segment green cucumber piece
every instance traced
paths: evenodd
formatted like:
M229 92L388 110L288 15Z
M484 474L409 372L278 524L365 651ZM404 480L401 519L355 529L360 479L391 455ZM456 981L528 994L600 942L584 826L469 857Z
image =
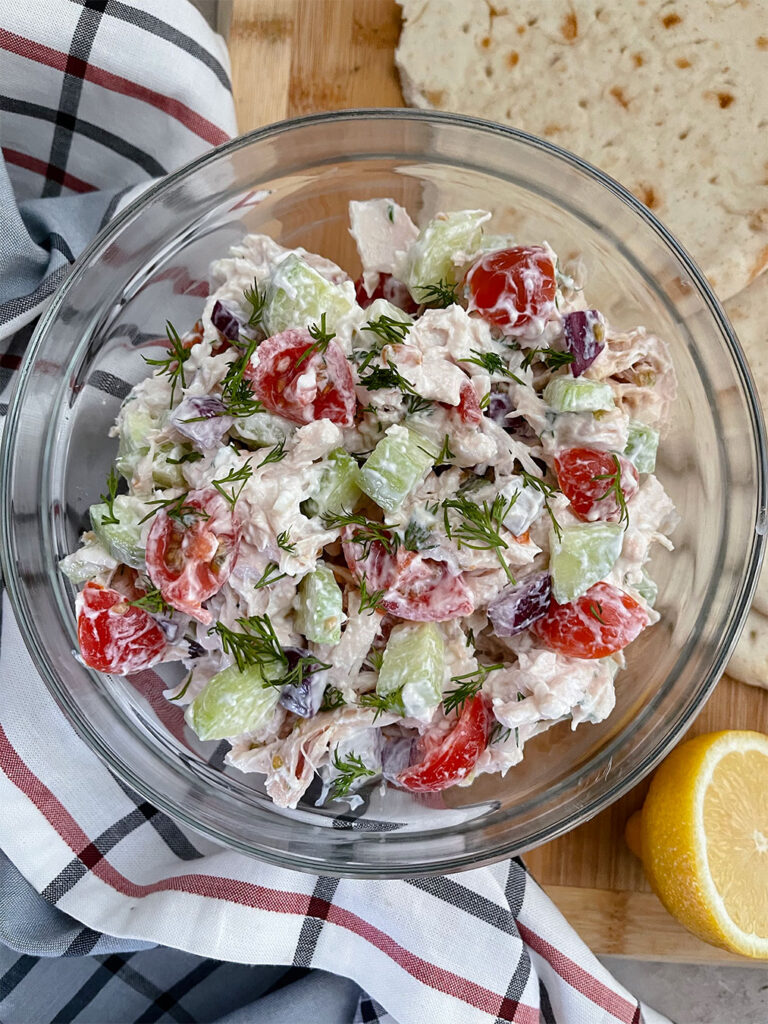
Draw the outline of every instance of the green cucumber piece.
M234 664L214 675L204 688L188 706L185 715L186 722L201 740L226 739L254 729L264 722L273 711L279 699L280 689L266 684L260 669L254 665L241 672Z
M480 210L462 210L442 215L430 221L422 230L409 250L404 280L415 301L420 302L423 298L423 288L441 281L455 283L457 270L453 262L453 255L459 252L470 255L479 249L482 238L482 224L490 218L490 213Z
M658 594L658 585L643 568L641 580L632 584L634 588L643 598L650 607L654 607Z
M424 477L431 468L438 453L434 444L415 432L398 425L393 425L387 429L385 437L379 442L360 470L360 488L383 509L391 513L398 509L406 496Z
M282 417L269 413L256 413L249 417L239 418L235 420L229 432L244 441L251 447L256 448L273 446L285 440L294 429L290 423Z
M659 432L647 425L639 421L631 420L629 424L627 444L624 453L635 466L639 473L653 473L655 469L656 458L659 441Z
M81 584L106 571L114 570L117 566L117 561L104 547L101 543L91 540L83 544L79 549L67 556L59 562L59 568L72 583Z
M117 457L115 461L115 465L118 472L128 480L132 477L140 460L150 452L149 434L157 429L158 425L157 421L144 410L137 408L132 410L131 405L126 405L123 410L120 419L120 433Z
M436 624L431 622L414 625L397 625L392 630L384 654L376 688L377 693L383 696L389 696L399 692L399 700L406 716L428 720L441 700L444 675L445 657L443 634Z
M623 540L623 528L617 523L596 522L564 527L560 541L552 530L550 537L550 572L552 579L552 594L559 604L571 602L583 595L595 583L605 578L613 567L620 554Z
M304 577L299 586L298 600L299 604L297 625L307 639L318 644L337 645L341 638L341 625L344 617L342 606L342 592L331 569L320 561L313 572Z
M148 507L144 501L128 495L119 495L114 499L113 510L117 523L104 522L110 516L107 504L94 504L89 510L93 530L100 542L118 562L138 569L145 568L145 548L141 541L142 527L140 521L147 513Z
M156 488L165 489L175 487L184 487L186 483L183 471L184 462L177 462L184 457L193 452L192 446L187 444L167 442L162 444L156 449L152 464L152 477Z
M552 378L544 389L543 396L544 400L550 408L559 413L609 410L614 407L613 393L609 384L588 379L562 376Z
M328 462L324 465L317 488L310 498L301 503L301 511L308 516L314 516L332 513L353 512L361 496L361 483L360 470L355 459L343 449L339 448L329 453Z
M354 297L341 287L331 283L297 255L290 253L275 269L269 287L265 312L266 325L270 336L291 328L303 328L315 323L319 324L324 312L326 316L326 330L334 331L340 320L349 315L355 306Z

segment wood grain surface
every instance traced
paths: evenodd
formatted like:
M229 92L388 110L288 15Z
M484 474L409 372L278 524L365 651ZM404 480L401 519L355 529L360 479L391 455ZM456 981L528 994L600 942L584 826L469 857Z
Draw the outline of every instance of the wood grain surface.
M403 100L394 63L394 51L399 33L399 9L394 0L234 0L229 41L240 132L245 132L276 120L307 113L366 106L403 106ZM526 854L525 861L560 909L596 953L695 963L753 963L698 941L673 920L650 891L639 861L630 853L623 840L624 825L631 813L642 805L648 782L641 784L600 815L565 836ZM768 732L768 694L724 677L688 735L726 728L748 728Z

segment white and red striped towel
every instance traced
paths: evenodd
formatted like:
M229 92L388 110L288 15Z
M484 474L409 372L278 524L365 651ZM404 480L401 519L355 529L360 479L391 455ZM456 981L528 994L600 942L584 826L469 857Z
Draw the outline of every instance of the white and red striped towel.
M6 1021L57 1021L306 1020L308 1004L321 1024L361 1021L407 1024L495 1024L514 1021L523 1024L658 1024L663 1018L642 1006L608 974L517 860L453 876L393 881L353 881L300 874L259 863L190 834L120 783L77 738L35 672L4 597L0 661L0 807L0 944L0 1017ZM31 4L5 4L0 14L0 293L0 417L37 313L78 252L133 189L230 137L235 131L226 49L186 0L36 0ZM315 987L311 1001L294 974L277 973L283 988L234 980L232 963L317 968L354 980L333 988ZM167 947L196 954L193 963Z

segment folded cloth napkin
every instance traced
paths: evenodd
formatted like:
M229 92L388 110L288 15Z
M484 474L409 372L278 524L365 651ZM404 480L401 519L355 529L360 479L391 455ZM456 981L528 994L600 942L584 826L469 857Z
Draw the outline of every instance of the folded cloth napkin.
M79 1021L267 1021L287 1024L310 1017L327 1024L370 1021L393 1024L523 1022L656 1024L665 1018L642 1006L609 975L517 860L448 877L379 881L340 880L297 873L259 863L191 834L126 787L79 741L37 675L4 596L0 650L0 935L0 1019L10 1024ZM235 133L226 49L187 1L38 0L32 5L6 5L0 17L0 136L4 159L0 169L0 415L5 415L11 384L38 312L86 242L146 182Z

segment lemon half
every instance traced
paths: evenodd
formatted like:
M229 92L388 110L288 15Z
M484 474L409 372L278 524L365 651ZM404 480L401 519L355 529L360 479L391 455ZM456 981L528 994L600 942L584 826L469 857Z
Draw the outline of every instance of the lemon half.
M745 956L768 959L768 736L754 732L730 730L703 735L682 744L668 756L654 776L642 812L638 837L637 820L629 819L627 841L641 855L648 879L666 908L688 929L706 941Z

